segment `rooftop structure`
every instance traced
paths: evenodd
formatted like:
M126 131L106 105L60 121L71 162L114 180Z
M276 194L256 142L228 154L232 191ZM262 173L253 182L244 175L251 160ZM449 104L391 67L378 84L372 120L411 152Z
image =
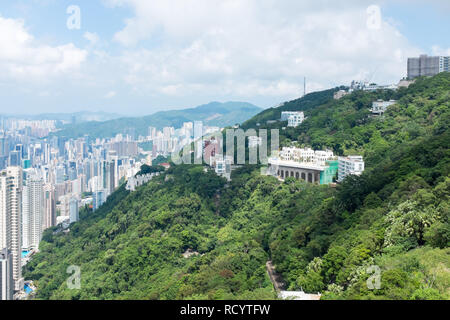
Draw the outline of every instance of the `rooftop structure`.
M348 93L350 93L357 90L369 91L384 90L397 90L398 86L394 84L386 85L379 85L375 83L370 83L366 81L352 81Z
M314 163L324 165L326 160L334 160L334 153L330 150L314 150L310 148L283 147L279 155L281 160L288 161L292 161L304 163Z

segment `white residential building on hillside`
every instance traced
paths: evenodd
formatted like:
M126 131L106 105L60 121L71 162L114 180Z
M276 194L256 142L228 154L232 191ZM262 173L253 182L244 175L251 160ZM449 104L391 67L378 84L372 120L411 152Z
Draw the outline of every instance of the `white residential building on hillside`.
M301 113L303 114L303 112L293 111L285 111L281 113L281 121L288 121L288 120L290 116L297 115Z
M372 104L372 107L370 111L374 114L382 115L385 111L386 113L387 108L392 105L396 103L396 101L394 100L384 101L380 99L376 101L375 100Z
M233 158L228 156L224 156L220 154L210 158L210 161L211 165L215 170L216 174L226 178L230 181L231 173L231 167L233 163Z
M305 118L295 115L291 116L290 116L288 120L288 127L297 127L303 123L304 119Z
M319 150L315 151L310 148L302 148L288 147L284 147L280 153L280 159L284 161L292 161L304 163L310 162L323 164L325 161L334 159L334 153L330 150Z
M346 157L338 157L339 164L338 165L338 182L342 182L347 176L352 175L361 175L365 169L365 165L362 156L350 156Z
M303 112L287 111L281 113L281 121L288 121L288 127L296 127L300 125L305 119L304 113Z

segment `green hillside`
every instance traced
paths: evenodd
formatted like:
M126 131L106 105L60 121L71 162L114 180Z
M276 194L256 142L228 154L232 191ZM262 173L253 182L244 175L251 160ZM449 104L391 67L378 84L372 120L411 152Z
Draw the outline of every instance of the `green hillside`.
M317 102L301 100L291 104L304 111L308 118L302 127L281 130L282 146L293 143L318 148L330 148L339 154L357 153L364 155L367 169L362 176L348 178L336 188L309 184L289 178L283 183L272 177L261 176L259 167L245 166L235 171L229 184L211 172L205 172L201 166L176 166L130 195L123 187L113 194L102 208L94 213L83 209L80 222L73 225L69 234L46 231L38 253L25 268L24 277L36 281L38 299L274 299L276 295L265 271L265 262L271 260L284 279L287 289L323 293L322 299L450 299L450 149L450 74L444 73L432 78L420 79L408 88L393 92L356 92L337 101L330 98L330 91L317 93ZM399 100L382 118L369 117L371 102L378 98ZM66 268L71 265L81 266L81 290L68 290ZM366 284L376 267L380 270L380 288L371 290ZM265 128L261 119L267 119L263 112L243 125L259 122ZM186 258L182 255L188 248L199 254ZM284 123L273 123L270 127L283 127ZM270 112L281 113L281 108Z
M112 137L119 133L124 133L132 127L136 134L146 136L150 126L156 127L161 131L163 127L170 126L177 128L181 128L184 122L197 121L203 121L204 125L224 127L234 125L244 121L261 111L261 109L249 103L243 102L228 102L224 103L216 102L212 102L208 104L189 109L164 111L147 116L139 117L120 118L102 122L91 121L72 125L66 125L54 135L70 138L75 138L82 137L86 134L94 138L101 138Z
M278 120L281 118L281 113L284 111L307 111L313 109L318 106L322 105L328 102L333 99L334 92L338 91L339 88L316 92L308 94L301 98L294 100L286 102L277 107L267 109L261 112L257 115L250 119L246 121L242 124L242 128L246 129L251 128L255 128L259 126L263 126L267 125L267 121Z

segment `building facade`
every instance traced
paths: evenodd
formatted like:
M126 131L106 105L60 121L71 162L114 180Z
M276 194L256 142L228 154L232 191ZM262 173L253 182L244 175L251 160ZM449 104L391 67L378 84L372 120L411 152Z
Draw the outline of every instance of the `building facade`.
M22 221L21 217L22 209L22 179L23 175L21 167L8 167L0 173L0 250L5 248L11 251L12 259L12 265L15 290L18 291L23 288L22 267L21 261L22 241Z
M374 114L381 115L386 111L388 107L396 103L396 100L384 101L380 99L376 101L375 100L372 104L372 108L369 110Z
M42 237L43 226L44 222L44 200L43 181L40 179L32 179L27 180L23 188L22 199L22 248L28 250L39 248L39 243Z
M303 180L310 183L325 184L331 184L337 175L338 163L332 151L328 150L314 150L307 148L284 147L280 152L279 157L271 158L269 160L269 173L283 180L287 178L292 177L298 180Z
M13 270L12 266L13 262L13 258L11 252L5 248L0 250L0 301L9 300L13 300L14 287L13 274Z
M43 226L43 230L52 227L56 225L56 206L55 187L51 184L46 184L43 189L44 195L44 211Z
M106 200L107 196L106 195L106 191L104 190L98 190L93 192L93 210L95 211L99 209L103 204Z
M422 76L433 76L439 73L444 72L449 72L449 64L450 56L432 56L422 55L417 58L408 58L408 66L407 64L408 72L408 79L413 79Z
M78 221L79 219L79 211L78 200L74 197L72 197L69 202L69 215L70 223L73 223Z
M300 125L305 119L304 113L302 112L287 111L281 113L281 121L288 121L288 127L296 127Z
M349 156L347 157L339 157L338 160L339 164L338 165L338 182L342 182L347 176L352 175L361 175L365 169L365 165L362 156Z

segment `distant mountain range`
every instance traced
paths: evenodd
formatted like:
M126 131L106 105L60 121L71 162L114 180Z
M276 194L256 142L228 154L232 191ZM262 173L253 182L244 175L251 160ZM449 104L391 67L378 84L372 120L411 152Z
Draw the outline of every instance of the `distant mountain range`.
M0 114L0 117L7 118L17 118L29 120L54 120L68 122L72 122L74 119L76 123L94 121L106 121L123 117L123 115L98 111L99 112L83 111L73 113L45 113L34 115L8 114Z
M193 108L180 110L175 110L158 112L152 115L140 117L128 117L113 119L101 122L95 121L64 125L61 130L54 134L58 136L64 136L70 138L75 138L87 135L94 138L101 138L112 137L119 133L124 133L132 129L138 135L146 135L148 132L148 127L152 126L161 130L163 127L170 126L177 128L181 127L184 122L195 121L203 121L203 125L223 127L238 124L252 117L262 111L262 109L252 104L244 102L228 102L224 103L216 102L213 102Z

